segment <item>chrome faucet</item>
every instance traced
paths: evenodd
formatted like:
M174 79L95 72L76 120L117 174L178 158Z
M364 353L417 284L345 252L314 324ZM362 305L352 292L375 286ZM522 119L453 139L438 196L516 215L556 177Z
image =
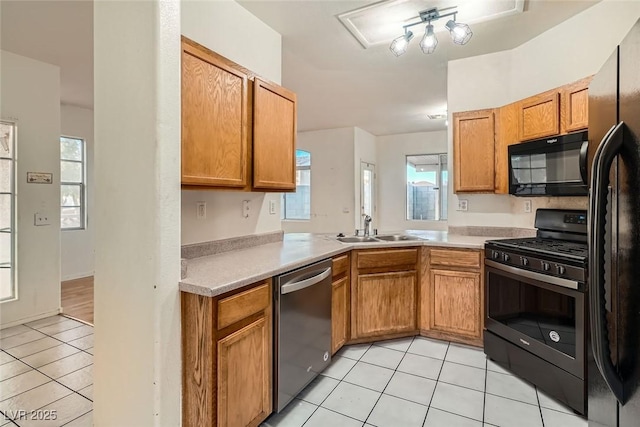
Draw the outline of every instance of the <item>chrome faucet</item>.
M372 217L366 214L363 214L364 218L364 236L370 236L370 224L372 220Z

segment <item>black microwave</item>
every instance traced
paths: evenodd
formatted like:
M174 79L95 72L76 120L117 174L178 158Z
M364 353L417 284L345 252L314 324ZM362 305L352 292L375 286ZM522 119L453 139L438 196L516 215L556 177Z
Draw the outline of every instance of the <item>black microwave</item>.
M587 173L587 157L588 145L587 132L584 131L565 135L530 141L508 146L509 172L509 194L517 196L588 196Z

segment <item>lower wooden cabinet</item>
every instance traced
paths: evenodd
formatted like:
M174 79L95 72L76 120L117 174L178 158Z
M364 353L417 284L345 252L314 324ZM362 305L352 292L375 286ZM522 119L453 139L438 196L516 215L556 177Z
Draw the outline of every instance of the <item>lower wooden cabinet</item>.
M349 277L344 277L332 283L332 354L334 354L344 345L347 340L348 334L348 305L350 288Z
M272 369L273 359L271 283L269 279L228 295L213 298L182 292L183 403L183 426L205 426L236 427L257 426L272 413Z
M332 341L331 345L332 351L333 355L346 343L349 338L349 323L351 282L350 281L350 253L334 257L332 264Z
M402 334L407 335L418 330L417 323L417 294L419 251L418 247L408 249L381 249L352 251L351 327L351 340L357 340L376 337L389 337Z
M354 293L356 300L355 310L356 314L355 324L356 324L355 334L357 338L362 338L416 331L416 271L359 275Z
M258 426L271 412L271 336L270 317L260 315L258 319L234 333L218 341L218 388L218 426Z
M482 259L480 250L468 250L444 248L423 249L423 271L421 287L421 320L420 324L421 334L428 336L476 345L482 345L482 339L484 312L483 271Z
M430 294L428 298L430 302L430 308L429 329L469 336L473 338L480 337L481 330L480 313L480 308L478 303L481 299L480 273L448 270L431 269L429 278L430 286Z

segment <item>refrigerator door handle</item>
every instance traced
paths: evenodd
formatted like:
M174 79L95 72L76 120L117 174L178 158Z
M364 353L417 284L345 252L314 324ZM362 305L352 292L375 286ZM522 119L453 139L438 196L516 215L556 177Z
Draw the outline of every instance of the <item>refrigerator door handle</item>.
M620 122L609 130L595 153L592 170L591 185L589 235L589 281L591 332L592 345L594 357L597 367L613 393L621 404L625 404L624 382L612 362L608 335L605 302L605 279L604 258L607 200L610 168L615 157L619 152L623 143L624 122Z
M588 170L588 158L587 160L588 152L588 148L589 144L588 141L584 141L580 149L579 155L580 173L582 181L586 185L588 182L587 174Z

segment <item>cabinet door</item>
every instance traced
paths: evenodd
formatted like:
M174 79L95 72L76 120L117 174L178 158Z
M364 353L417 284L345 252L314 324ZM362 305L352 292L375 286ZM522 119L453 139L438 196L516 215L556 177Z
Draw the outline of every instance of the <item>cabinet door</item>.
M272 190L295 190L296 186L295 147L296 127L296 94L272 83L271 84L256 78L254 83L253 136L253 187L257 189Z
M271 337L270 316L263 316L234 333L218 341L218 427L234 427L257 426L271 413L272 405L271 396L272 392L271 385Z
M494 192L494 172L495 168L494 145L494 110L483 110L453 114L454 126L453 132L454 142L454 167L455 179L454 184L455 192Z
M509 188L508 146L519 143L518 126L518 103L513 103L497 109L496 114L495 165L495 185L494 189L496 194L508 194Z
M567 133L588 128L588 86L592 79L592 76L562 87L561 92L561 122L562 126L561 133Z
M248 145L247 126L248 78L245 74L227 65L221 57L192 42L182 39L182 102L182 169L181 176L183 185L191 185L240 188L248 186Z
M481 309L482 302L481 293L481 276L479 272L468 272L431 269L429 277L430 282L429 297L430 312L429 317L430 329L477 338L481 337L482 328Z
M345 343L347 339L348 314L349 290L349 277L344 277L332 283L332 311L331 315L332 323L332 354L335 354Z
M560 128L559 94L557 90L552 90L520 101L519 122L519 136L520 141L542 138L560 134Z
M352 320L356 327L352 326L353 338L359 338L405 332L416 331L416 271L373 274L358 275L355 293L355 307L353 307Z

